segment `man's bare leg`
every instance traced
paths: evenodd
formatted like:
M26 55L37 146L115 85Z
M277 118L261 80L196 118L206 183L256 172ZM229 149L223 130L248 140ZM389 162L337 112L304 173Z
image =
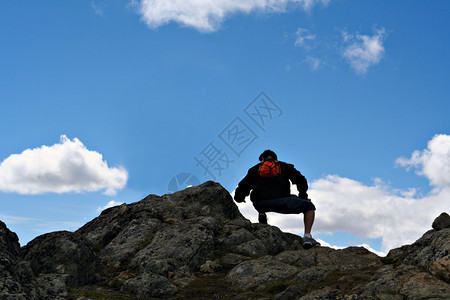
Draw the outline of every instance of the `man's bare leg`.
M304 213L304 220L305 234L310 234L311 232L312 226L314 222L315 216L315 210L311 210Z
M314 222L315 214L315 210L311 210L304 213L304 217L305 233L303 240L303 248L308 249L315 246L320 246L320 243L313 239L310 233L311 233L312 226Z

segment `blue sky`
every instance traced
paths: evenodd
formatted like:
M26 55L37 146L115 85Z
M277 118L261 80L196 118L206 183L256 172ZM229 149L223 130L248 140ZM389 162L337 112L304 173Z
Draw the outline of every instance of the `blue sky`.
M136 202L149 194L161 195L177 188L174 180L189 180L180 186L211 180L219 182L231 193L264 149L270 148L276 151L280 159L294 164L309 180L311 198L318 208L313 235L334 246L363 245L385 253L391 248L412 242L428 229L436 216L450 207L450 104L449 21L450 3L446 1L346 1L342 0L226 1L116 1L97 1L51 2L1 1L0 7L0 219L18 235L22 246L39 234L57 230L74 230L93 218L107 205ZM269 215L269 222L287 231L301 234L304 228L300 216ZM256 222L256 214L250 203L239 206L245 216Z

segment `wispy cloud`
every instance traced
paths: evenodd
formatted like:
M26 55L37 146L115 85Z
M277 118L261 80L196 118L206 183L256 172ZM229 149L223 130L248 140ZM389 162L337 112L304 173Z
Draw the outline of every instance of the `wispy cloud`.
M308 29L299 27L294 35L294 46L298 47L302 49L306 56L302 63L307 64L310 68L310 69L315 71L319 69L324 63L324 53L325 48L323 42L316 38L318 37L314 34Z
M239 1L221 0L143 0L141 1L133 1L134 5L137 9L143 20L149 27L154 29L172 22L176 22L185 27L191 27L203 32L212 32L218 29L223 21L229 16L235 13L244 13L248 14L255 11L267 13L282 12L286 11L290 7L297 7L306 11L310 11L315 5L320 4L324 6L328 5L331 0L243 0Z
M306 42L311 41L312 41L316 39L316 35L312 34L308 29L302 28L298 28L295 34L295 40L294 45L300 47L307 47L308 49L312 47Z
M442 212L448 210L450 195L450 135L436 135L429 141L427 149L414 152L410 159L402 158L398 159L397 163L403 166L417 168L419 174L425 176L434 188L428 195L416 197L415 188L402 190L395 189L380 179L375 179L372 185L367 185L355 180L335 175L329 175L311 182L308 193L316 206L317 210L313 233L320 233L329 234L344 231L361 238L375 239L382 238L382 251L387 253L390 249L414 242L424 233L431 228L432 221ZM283 230L299 234L303 234L303 225L298 215L286 215L274 214L269 216L271 224L277 226ZM256 213L248 198L246 204L239 204L241 212L252 221L256 221ZM291 190L296 191L295 185Z
M74 231L84 225L82 222L78 222L72 221L74 222L66 221L42 221L38 223L36 222L30 223L33 227L32 231L36 232L38 234L42 234L57 231L63 230Z
M379 63L385 54L384 41L387 35L384 28L376 29L372 36L359 34L359 33L353 34L341 29L339 36L328 37L319 35L306 28L299 27L294 34L294 46L300 48L306 57L302 62L308 64L312 70L318 70L321 66L328 65L334 65L337 60L341 60L342 56L358 74L365 74L370 67Z
M127 171L122 167L109 167L101 154L95 151L88 150L79 139L75 138L71 140L64 135L61 135L60 143L49 146L44 145L39 148L28 149L19 154L14 154L5 159L0 165L0 191L7 192L12 192L22 194L39 194L49 192L59 193L74 192L90 192L103 190L106 195L115 195L117 191L123 188L126 184L128 177Z
M103 18L105 17L104 13L104 9L99 4L94 1L91 2L91 7L92 7L96 15L97 15Z
M0 214L0 221L4 222L9 229L17 234L13 228L22 229L26 228L25 230L25 234L19 236L19 241L22 246L24 245L37 236L45 233L63 230L73 231L78 229L83 225L82 222L70 221L50 221L42 219L19 216L14 216L10 215Z
M312 70L318 70L323 63L319 58L311 56L307 56L304 62L308 64Z
M12 224L22 224L32 222L41 221L41 220L34 218L23 217L19 216L15 216L0 214L0 220L4 221L5 223Z
M342 56L350 63L350 65L357 73L362 74L366 73L369 67L379 63L385 52L383 44L386 35L385 28L374 30L376 31L372 36L359 34L350 34L344 31L342 34L344 45Z

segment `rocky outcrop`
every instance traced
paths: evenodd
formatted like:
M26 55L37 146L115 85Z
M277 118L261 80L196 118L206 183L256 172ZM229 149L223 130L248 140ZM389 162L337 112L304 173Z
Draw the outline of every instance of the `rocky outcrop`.
M324 247L303 250L301 237L281 232L277 227L252 223L241 215L228 192L217 183L207 182L202 185L164 196L151 195L140 201L107 209L101 215L74 232L63 231L46 234L38 237L20 249L16 235L0 222L0 299L138 299L159 298L182 299L232 298L245 299L433 299L450 297L449 282L449 215L444 213L433 224L433 228L414 244L393 250L383 259L361 247L351 247L341 250Z
M433 229L424 234L421 238L411 245L404 246L390 251L384 261L386 265L379 270L373 281L366 286L363 296L368 299L435 299L439 298L450 299L450 216L446 213L442 213L433 223Z
M4 223L0 221L0 292L6 295L11 294L16 295L17 299L25 299L26 294L32 292L33 286L26 287L26 274L29 269L25 266L21 265L20 252L20 247L17 235L9 230Z
M23 259L20 253L20 247L17 235L9 230L4 223L0 221L0 299L15 299L19 300L38 299L64 299L67 295L67 289L64 277L53 274L44 274L41 276L36 276L31 267L29 261ZM44 253L47 257L51 257L51 253Z
M90 243L80 234L66 231L60 231L39 236L26 245L21 252L23 259L28 262L34 274L59 274L65 278L65 282L72 286L86 285L95 279L94 267L96 259Z

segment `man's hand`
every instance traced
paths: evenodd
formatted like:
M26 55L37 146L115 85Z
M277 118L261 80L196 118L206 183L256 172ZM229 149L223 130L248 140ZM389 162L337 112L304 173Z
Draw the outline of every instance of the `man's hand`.
M245 197L237 197L235 194L234 200L239 203L245 203Z
M308 196L307 192L299 192L298 198L299 197L302 199L309 200L309 196Z

